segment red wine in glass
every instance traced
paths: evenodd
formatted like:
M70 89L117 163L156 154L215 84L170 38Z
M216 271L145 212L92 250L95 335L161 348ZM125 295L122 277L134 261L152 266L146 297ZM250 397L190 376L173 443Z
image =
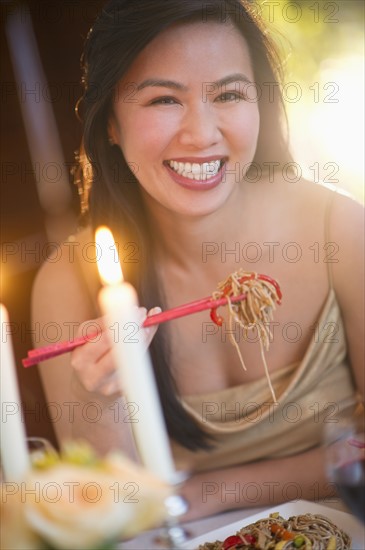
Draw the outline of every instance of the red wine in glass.
M364 523L365 523L365 459L361 459L346 463L333 470L332 477L338 492L344 503L354 515Z
M355 516L365 524L365 440L364 417L352 414L342 413L332 425L326 426L324 435L326 447L326 465L328 478L335 483L337 491L344 503Z

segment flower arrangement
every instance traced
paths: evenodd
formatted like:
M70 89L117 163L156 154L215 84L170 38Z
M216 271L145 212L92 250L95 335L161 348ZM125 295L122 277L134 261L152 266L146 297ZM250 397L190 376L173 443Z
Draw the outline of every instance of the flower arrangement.
M142 531L157 526L163 522L167 514L164 502L171 492L169 486L119 453L112 453L101 459L93 451L88 445L78 442L71 442L64 446L60 454L53 450L33 455L33 466L26 479L21 483L2 483L0 510L2 520L1 549L37 550L46 549L104 550L114 548L119 540L133 537Z

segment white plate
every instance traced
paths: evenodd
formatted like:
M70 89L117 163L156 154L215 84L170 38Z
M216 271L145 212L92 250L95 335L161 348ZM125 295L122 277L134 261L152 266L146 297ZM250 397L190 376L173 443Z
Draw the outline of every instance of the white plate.
M217 540L223 540L229 536L234 534L243 527L260 519L266 518L271 513L278 512L285 518L294 515L298 515L307 513L316 514L321 514L327 517L352 537L352 550L365 550L365 530L361 523L351 515L316 503L302 500L298 500L280 505L274 507L220 528L216 529L189 541L182 546L183 549L190 550L196 550L200 544Z

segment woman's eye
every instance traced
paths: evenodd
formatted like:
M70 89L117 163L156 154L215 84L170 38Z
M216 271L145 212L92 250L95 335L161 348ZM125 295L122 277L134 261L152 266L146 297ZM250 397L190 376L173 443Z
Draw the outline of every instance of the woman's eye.
M245 100L245 98L243 94L238 92L226 92L217 97L217 101L222 102L238 102L244 100Z
M163 97L157 98L151 101L150 104L151 105L165 105L176 104L177 102L178 101L174 98L169 96L165 96Z

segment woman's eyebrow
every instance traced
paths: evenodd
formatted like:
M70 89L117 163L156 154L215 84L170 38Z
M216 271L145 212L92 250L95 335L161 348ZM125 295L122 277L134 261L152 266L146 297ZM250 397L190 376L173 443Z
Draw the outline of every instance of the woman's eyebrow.
M187 91L188 88L184 85L175 81L170 80L156 79L147 79L137 86L137 91L139 91L145 88L150 86L153 87L163 87L175 89L183 91Z
M223 86L232 83L240 81L245 83L248 84L252 84L252 81L246 76L242 73L235 73L231 75L230 75L212 83L213 84L217 86Z
M164 87L178 90L183 91L187 91L188 87L178 82L172 80L156 79L151 78L145 80L137 86L137 92L147 87ZM223 86L235 82L240 81L249 84L253 82L242 73L235 73L213 82L206 82L206 84L213 85L217 87Z

